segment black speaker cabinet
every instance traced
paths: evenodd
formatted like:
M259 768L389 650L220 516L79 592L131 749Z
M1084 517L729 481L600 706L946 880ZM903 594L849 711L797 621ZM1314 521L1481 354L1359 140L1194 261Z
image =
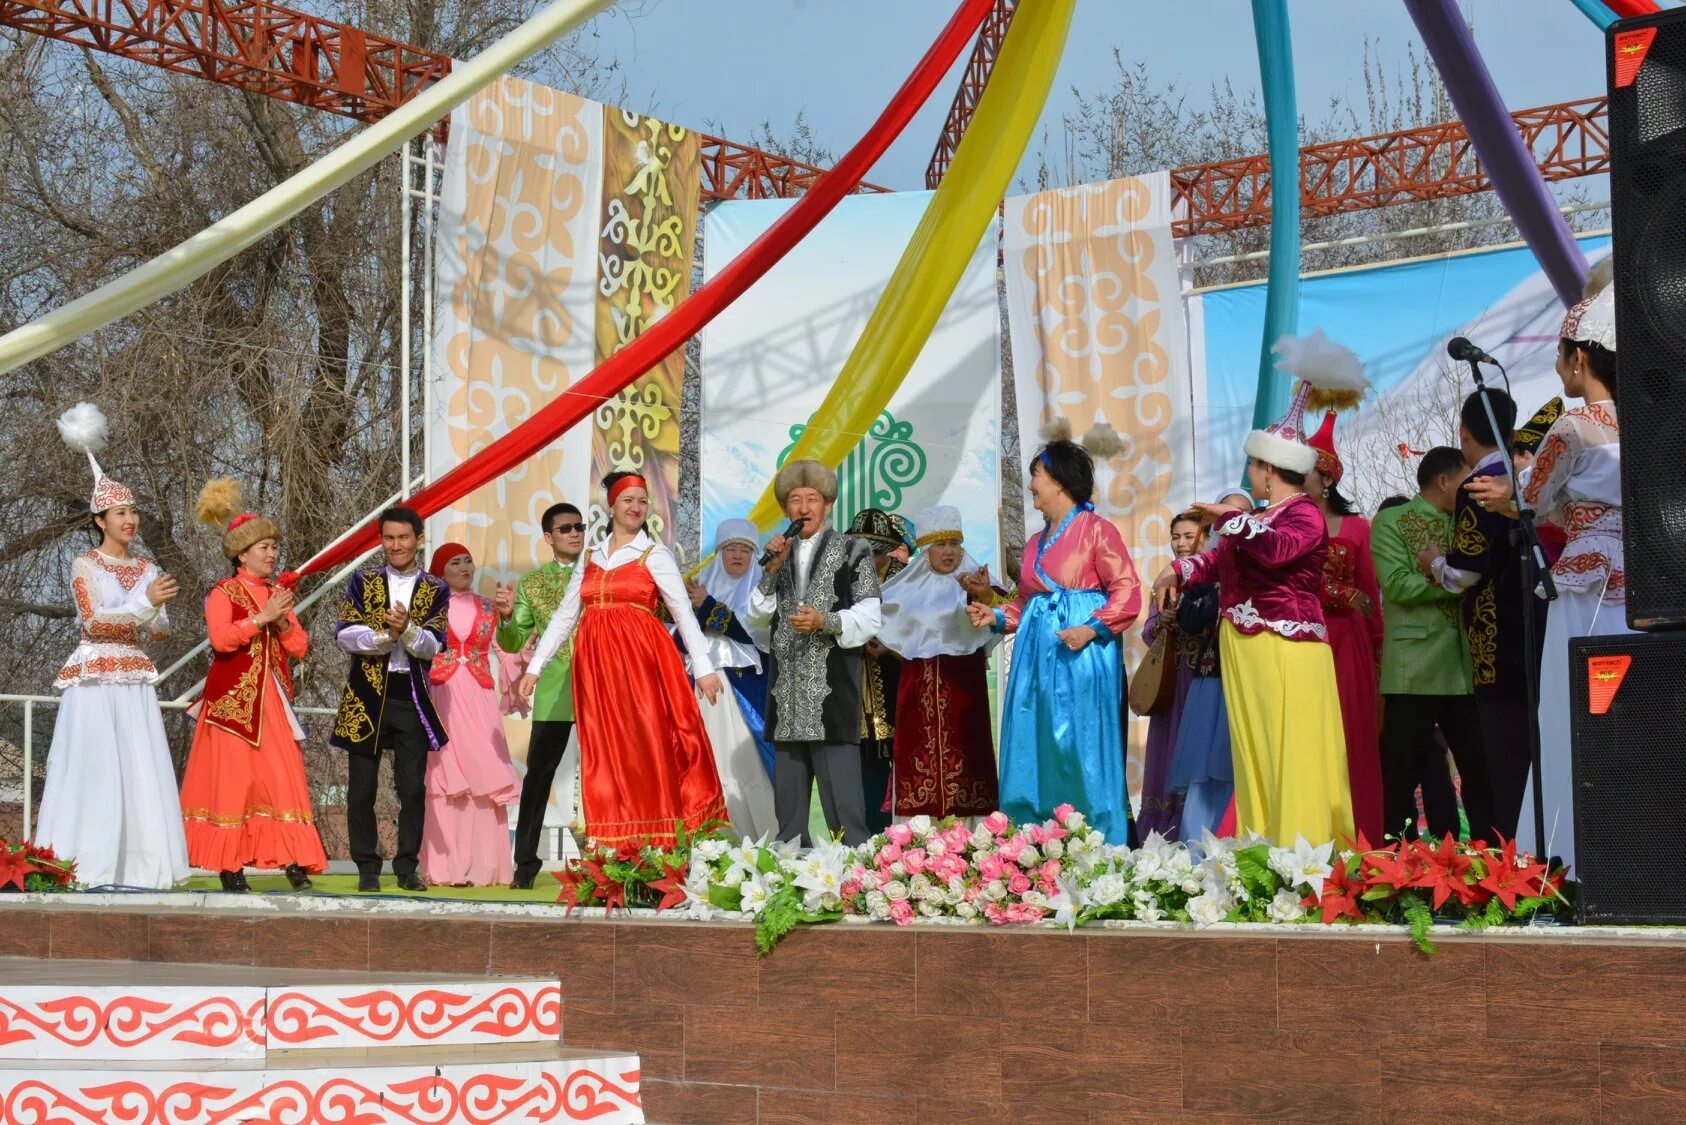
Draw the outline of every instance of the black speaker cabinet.
M1628 620L1634 628L1686 627L1686 490L1679 471L1686 462L1686 10L1675 8L1644 17L1619 21L1607 31L1612 214L1619 358L1618 408L1622 429L1622 472Z
M1576 864L1570 876L1579 880L1578 914L1584 924L1686 924L1686 882L1668 874L1686 848L1686 632L1661 632L1575 639L1570 642L1571 746ZM1523 818L1532 817L1532 807L1523 808Z

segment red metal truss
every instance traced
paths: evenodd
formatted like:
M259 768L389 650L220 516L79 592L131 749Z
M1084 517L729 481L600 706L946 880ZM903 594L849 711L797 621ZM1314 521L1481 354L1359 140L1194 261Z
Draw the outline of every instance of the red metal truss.
M939 186L973 117L1016 10L1017 0L996 0L985 18L926 172L926 187L933 189Z
M0 0L0 24L364 121L376 120L449 71L450 59L387 38L259 0Z
M450 57L262 0L0 0L0 24L297 104L372 123L451 71ZM702 159L701 201L794 196L808 189L825 169L701 133ZM856 191L877 193L888 189L863 183Z
M1311 146L1301 149L1301 215L1308 218L1481 192L1491 188L1461 121L1449 122ZM1269 158L1253 156L1172 170L1174 232L1178 236L1218 234L1269 223ZM1550 182L1609 171L1610 164L1606 97L1516 111L1512 116L1544 177Z

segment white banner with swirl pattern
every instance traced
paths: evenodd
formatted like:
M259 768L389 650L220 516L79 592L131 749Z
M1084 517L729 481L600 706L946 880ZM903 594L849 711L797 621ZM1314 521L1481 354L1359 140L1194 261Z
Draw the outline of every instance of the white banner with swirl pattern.
M704 330L702 338L703 406L701 441L703 550L709 550L719 520L746 515L825 394L856 342L930 200L930 191L850 196L783 260ZM994 223L971 259L943 314L891 403L839 469L840 495L834 518L844 528L857 510L872 506L911 517L920 508L944 503L960 509L969 552L998 575L1000 330L995 271L998 231ZM722 202L705 219L705 275L712 276L769 226L793 200Z

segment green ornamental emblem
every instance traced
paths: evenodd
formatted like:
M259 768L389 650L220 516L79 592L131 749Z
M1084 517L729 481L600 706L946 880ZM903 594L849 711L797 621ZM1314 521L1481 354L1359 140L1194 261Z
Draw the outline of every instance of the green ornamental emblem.
M910 422L899 422L887 411L883 411L868 432L838 467L839 497L832 514L833 523L840 530L847 528L857 512L865 508L874 508L893 513L901 508L905 494L925 476L928 460L922 447L913 440L914 428ZM807 427L807 423L798 423L789 429L790 443L778 454L775 470L784 464Z

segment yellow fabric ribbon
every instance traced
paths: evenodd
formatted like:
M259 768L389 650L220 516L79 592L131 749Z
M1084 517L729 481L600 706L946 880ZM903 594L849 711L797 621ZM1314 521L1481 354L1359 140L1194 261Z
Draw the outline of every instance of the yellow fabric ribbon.
M975 115L952 162L857 343L787 460L813 459L836 468L887 405L921 351L992 220L1038 122L1065 46L1075 0L1021 0ZM770 484L748 517L765 532L784 518Z

